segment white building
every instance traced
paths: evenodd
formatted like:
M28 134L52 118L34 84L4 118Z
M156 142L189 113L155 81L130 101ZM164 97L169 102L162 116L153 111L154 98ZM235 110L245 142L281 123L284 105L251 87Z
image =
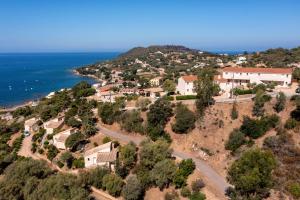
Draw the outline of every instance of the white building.
M27 132L31 132L35 131L37 127L36 122L37 124L38 119L34 118L33 118L26 120L24 123L24 131Z
M194 83L197 79L197 76L193 75L187 75L185 76L181 76L178 80L178 85L177 83L176 91L180 93L182 95L195 95L196 93L194 87Z
M114 170L115 162L117 158L118 153L118 149L113 147L113 143L111 142L109 142L102 145L96 147L92 149L86 151L84 154L85 167L88 168L99 166L105 166L113 170Z
M149 81L151 86L153 87L161 85L161 83L162 77L156 77L152 79L149 80L151 81Z
M64 117L62 116L60 116L56 118L51 120L44 123L44 127L46 130L46 134L53 134L54 130L55 129L56 129L62 126L64 121Z
M221 75L216 75L214 78L215 83L219 84L221 90L228 93L232 89L238 87L247 87L248 83L255 84L261 84L276 83L278 87L287 87L291 84L292 80L292 76L293 68L257 68L235 67L227 67L222 70ZM178 79L177 90L181 95L195 95L194 85L194 81L198 80L196 75L190 75L188 76L183 76Z
M67 138L72 134L76 132L76 129L75 128L71 128L69 129L68 129L59 133L54 135L53 138L53 145L57 147L58 149L62 149L65 150L66 148L65 143Z
M248 83L257 84L265 83L263 84L265 84L273 82L277 83L277 85L283 87L287 87L291 84L292 80L292 75L293 69L291 68L251 68L241 67L243 68L235 67L226 67L228 68L224 68L222 74L222 78L227 80L228 85L230 85L230 87L247 86Z

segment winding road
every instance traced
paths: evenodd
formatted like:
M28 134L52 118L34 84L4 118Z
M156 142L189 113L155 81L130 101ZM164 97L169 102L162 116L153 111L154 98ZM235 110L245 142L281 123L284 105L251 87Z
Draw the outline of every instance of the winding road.
M204 161L199 159L194 156L184 152L174 151L173 152L173 156L174 156L181 159L185 159L192 158L194 161L196 165L196 169L200 171L216 188L223 195L226 189L226 188L230 186L226 181L225 178L220 175L208 164ZM124 142L129 142L131 141L138 145L139 145L144 138L126 135L118 132L116 131L110 130L98 124L98 127L101 132L105 135L112 137Z

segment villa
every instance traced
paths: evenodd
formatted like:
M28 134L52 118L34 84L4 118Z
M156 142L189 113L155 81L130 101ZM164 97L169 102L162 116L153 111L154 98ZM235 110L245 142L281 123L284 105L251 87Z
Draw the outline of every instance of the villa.
M58 117L44 123L44 127L46 130L46 134L53 134L54 130L55 129L59 128L63 125L64 119L64 117L62 116L58 116Z
M151 79L150 78L150 82L149 80L151 86L154 87L161 85L161 83L162 77L156 77Z
M26 132L30 132L28 133L35 131L37 128L37 124L36 124L38 120L39 119L33 118L29 119L24 122L24 131Z
M88 168L99 166L105 166L111 169L112 170L114 170L116 160L118 155L118 149L113 147L113 143L111 142L109 142L102 145L96 147L92 149L86 151L84 154L85 167Z
M222 69L221 75L216 75L214 78L215 83L219 84L221 90L225 92L229 92L232 88L241 87L247 87L248 84L261 84L276 83L277 87L288 87L292 82L292 76L293 68L261 68L239 67L227 67ZM194 88L194 83L197 79L197 75L188 75L186 76L181 76L178 80L176 91L183 95L196 95Z
M75 128L72 128L68 129L59 133L54 135L53 138L53 145L57 147L59 149L65 150L66 148L65 143L68 137L72 134L76 132L76 129Z

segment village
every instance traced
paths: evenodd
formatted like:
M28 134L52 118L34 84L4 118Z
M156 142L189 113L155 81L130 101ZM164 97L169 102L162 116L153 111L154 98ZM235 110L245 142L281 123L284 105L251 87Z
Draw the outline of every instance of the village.
M282 94L288 99L293 99L300 92L298 82L293 76L293 68L246 67L242 65L248 62L246 57L240 56L231 64L224 65L221 59L217 58L218 68L208 68L212 74L211 79L213 100L207 106L211 105L204 117L205 123L200 122L195 124L196 105L198 96L199 79L204 78L197 72L207 68L202 63L192 66L193 70L185 70L172 77L164 68L155 68L136 58L133 64L138 64L142 70L136 70L133 75L131 70L112 69L109 74L102 72L94 77L98 82L94 84L80 83L70 89L63 89L57 92L52 92L40 101L25 107L3 110L0 118L10 124L23 123L17 134L13 134L10 144L20 139L21 143L17 155L46 161L50 167L64 173L79 174L83 171L95 170L101 167L108 169L111 173L126 177L132 170L139 170L138 165L126 166L127 158L133 156L133 163L137 162L136 157L148 145L166 145L160 143L162 138L169 142L168 147L172 153L165 159L175 159L177 164L191 160L194 164L195 171L183 176L183 182L172 189L167 186L171 180L162 185L166 190L159 190L154 187L147 190L144 199L161 198L168 194L172 195L178 188L204 182L201 190L205 195L207 199L226 199L224 193L230 185L226 179L226 169L234 160L227 149L219 143L224 143L230 138L229 133L242 123L242 115L251 115L251 108L256 105L256 99L258 95L269 96L273 102ZM115 193L92 186L92 195L101 199L112 199L119 196L121 191ZM150 121L150 114L158 107L165 112L170 109L170 114L161 125L159 121ZM230 119L230 109L235 106L239 108L239 121L233 123ZM177 122L180 114L176 109L183 109L181 113L189 113L185 121ZM193 123L185 129L177 128L173 124L178 124ZM293 103L288 103L288 112L292 112ZM151 126L157 126L158 130L150 130ZM267 114L273 114L270 109L266 109ZM281 120L288 120L286 113ZM155 54L166 56L160 51ZM194 191L195 195L199 195L199 191ZM263 93L256 92L262 88ZM152 141L147 141L147 135ZM90 73L91 67L86 68ZM180 58L176 63L182 62Z

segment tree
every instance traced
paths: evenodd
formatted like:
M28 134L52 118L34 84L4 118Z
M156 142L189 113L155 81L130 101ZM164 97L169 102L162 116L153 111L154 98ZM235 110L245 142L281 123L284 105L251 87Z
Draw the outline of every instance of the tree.
M206 198L206 197L203 193L199 192L194 192L196 193L192 193L189 199L192 200L205 200Z
M250 197L263 197L268 192L270 187L272 184L272 179L271 174L276 165L276 161L271 152L265 151L258 149L253 149L246 152L237 160L231 165L228 171L228 179L231 184L235 186L235 189L238 195L246 198Z
M278 113L282 111L285 107L286 101L286 97L284 93L283 92L279 92L277 96L276 97L276 103L273 108L274 108L274 110Z
M51 162L56 156L59 152L59 151L55 146L51 144L51 145L48 146L47 157Z
M143 125L143 119L140 115L140 112L136 110L131 110L133 111L127 111L121 115L121 128L129 132L143 133L144 130Z
M176 89L176 85L172 80L166 79L168 80L165 80L162 86L162 87L164 91L167 91L167 93L174 93Z
M157 162L151 172L151 178L160 189L162 189L166 186L167 186L172 182L175 175L176 167L175 163L173 160L169 159L164 159L164 160Z
M103 177L108 174L110 174L110 170L108 168L104 167L97 167L93 169L92 169L87 172L81 173L79 177L81 181L82 182L88 186L93 186L99 189L101 189L103 184Z
M103 177L102 189L107 190L109 194L115 197L116 197L120 196L124 183L121 177L118 176L114 174L108 174Z
M237 107L237 106L236 102L234 102L232 107L231 114L231 119L234 120L238 118L238 111L236 107Z
M120 162L123 166L129 170L133 168L134 167L137 160L136 147L136 145L132 142L130 142L130 143L122 147L121 147L119 155Z
M254 99L254 106L252 112L253 115L259 117L259 116L263 116L265 111L264 109L264 105L266 101L267 102L271 100L271 96L265 94L264 90L258 89L256 93L256 95Z
M67 121L66 124L69 126L76 128L80 128L82 125L82 123L74 117L70 117Z
M205 68L200 71L198 75L198 79L195 83L195 89L197 93L196 106L199 116L202 117L204 116L205 109L209 106L214 102L213 95L215 95L217 93L218 89L217 85L213 82L213 78L215 73L216 72L208 68Z
M136 102L136 107L138 107L142 110L140 111L146 111L148 109L148 105L152 102L147 98L139 98Z
M91 96L92 95L96 93L94 92L96 92L94 88L92 88L90 84L85 81L81 81L81 82L77 84L72 88L73 96L76 98Z
M71 168L72 167L72 163L74 159L73 155L69 151L65 151L67 152L62 153L60 157L60 160L65 163L66 163L68 168Z
M140 159L140 163L149 169L152 169L156 163L157 163L168 158L171 158L171 151L169 148L170 144L169 144L164 140L160 139L154 142L153 142L149 140L143 141L141 144L141 149L139 155Z
M237 129L235 129L230 133L229 138L225 144L225 149L234 152L241 146L246 142L245 134L239 130Z
M73 134L72 134L66 139L65 144L66 147L71 149L75 149L80 142L84 140L84 136L81 132L77 132Z
M126 181L127 184L123 187L122 192L122 196L123 196L125 200L137 200L141 198L142 194L142 189L140 181L138 180L136 175L129 175Z
M147 116L148 124L152 126L156 126L160 125L165 126L169 119L173 114L172 112L172 108L170 102L162 98L156 100L155 103L150 106L149 111L147 114Z
M299 83L300 79L300 68L298 68L296 67L293 71L293 75L292 73L293 79L296 79Z
M175 122L176 123L172 124L172 130L177 133L186 133L191 130L195 128L195 124L196 118L193 112L188 109L186 105L184 105L181 103L179 103L175 111L176 116L175 117Z
M121 102L120 100L115 103L106 102L100 105L98 109L98 114L104 124L108 124L110 125L114 123L116 119L116 115L117 117L120 113L120 108L124 106L123 105L122 100Z

